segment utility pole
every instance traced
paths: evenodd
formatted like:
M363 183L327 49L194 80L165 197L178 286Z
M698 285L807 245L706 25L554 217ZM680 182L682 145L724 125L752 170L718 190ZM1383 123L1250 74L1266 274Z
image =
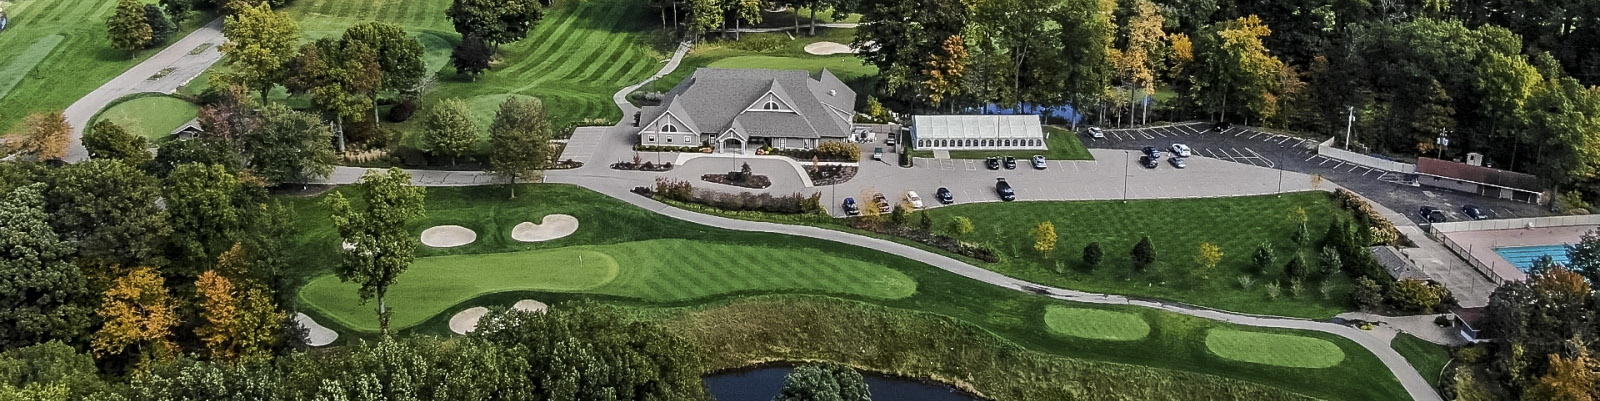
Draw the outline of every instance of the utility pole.
M1353 123L1355 120L1353 116L1353 106L1347 106L1348 110L1347 128L1347 132L1344 143L1347 152L1350 148L1350 138L1353 127Z
M1124 190L1122 191L1123 197L1123 203L1127 203L1128 199L1129 165L1131 162L1131 154L1129 150L1124 150L1125 156Z

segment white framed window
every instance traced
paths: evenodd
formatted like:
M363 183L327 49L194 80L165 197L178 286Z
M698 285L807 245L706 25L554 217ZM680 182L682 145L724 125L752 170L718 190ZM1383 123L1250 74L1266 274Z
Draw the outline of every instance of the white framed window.
M669 143L673 143L674 139L670 136L666 136L666 142Z
M649 135L648 137L648 141L651 142L655 142L656 140L656 136L654 135Z
M775 101L770 100L763 106L763 110L780 110L779 104Z
M693 143L694 141L693 135L686 135L684 138L684 142L687 143Z
M664 124L661 128L662 133L663 132L678 132L678 130L676 126L671 124Z

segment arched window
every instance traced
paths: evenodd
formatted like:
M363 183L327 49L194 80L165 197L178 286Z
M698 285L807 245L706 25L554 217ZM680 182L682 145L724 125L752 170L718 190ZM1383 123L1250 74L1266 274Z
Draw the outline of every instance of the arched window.
M678 132L678 130L676 126L671 124L664 124L661 128L662 133L663 132Z
M780 110L779 104L775 101L770 100L763 106L763 110L768 110L770 111L775 110Z

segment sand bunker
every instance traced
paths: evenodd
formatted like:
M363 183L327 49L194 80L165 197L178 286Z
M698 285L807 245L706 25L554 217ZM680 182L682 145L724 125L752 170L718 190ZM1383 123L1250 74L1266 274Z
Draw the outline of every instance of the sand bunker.
M513 310L536 313L543 313L547 311L548 307L547 305L541 302L529 299L525 299L517 302L513 305Z
M430 247L441 248L457 247L469 244L475 241L476 237L476 233L470 229L461 226L453 225L443 225L429 228L422 232L420 239L423 244Z
M852 48L848 45L835 42L823 41L806 45L804 49L807 53L815 55L822 55L843 54L856 53L856 50Z
M450 329L455 333L465 335L475 330L479 322L489 310L481 306L467 309L460 312L455 315L450 319L449 324Z
M579 223L575 217L563 214L553 214L545 216L540 224L536 224L529 222L524 222L517 225L512 230L511 237L515 240L523 242L537 242L548 241L564 237L572 234L577 230Z
M335 341L338 337L338 333L316 322L310 317L303 313L297 313L295 317L296 323L307 330L307 339L306 344L310 346L317 347L325 346Z

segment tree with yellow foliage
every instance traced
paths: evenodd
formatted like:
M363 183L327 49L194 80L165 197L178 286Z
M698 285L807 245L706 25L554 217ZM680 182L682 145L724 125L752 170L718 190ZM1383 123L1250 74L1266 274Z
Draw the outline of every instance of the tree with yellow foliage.
M1586 347L1575 337L1569 344L1569 348L1575 348L1575 356L1566 357L1556 354L1548 355L1550 365L1546 374L1538 378L1536 384L1528 390L1525 399L1552 401L1594 401L1593 389L1600 379L1596 372L1597 362L1590 357Z
M180 324L174 304L170 297L163 278L150 267L135 267L123 276L115 279L103 298L102 305L96 313L106 321L92 341L92 350L100 356L124 353L129 346L133 346L144 363L171 359L175 345L170 338L172 328Z
M1053 222L1049 221L1045 221L1036 226L1031 232L1035 240L1033 248L1040 253L1046 255L1050 254L1056 247L1058 241L1058 237Z
M1196 256L1196 262L1201 268L1196 274L1203 278L1207 278L1210 272L1214 270L1220 262L1224 254L1218 245L1207 242L1200 244L1198 252Z
M214 270L208 270L201 274L195 285L197 304L201 311L201 316L204 321L195 331L204 343L212 358L224 360L231 360L237 357L239 353L237 339L241 331L239 315L240 311L239 300L234 297L234 288L230 280L220 275Z
M33 113L26 116L24 122L25 130L22 134L8 138L4 142L6 147L5 151L13 151L32 156L38 160L57 160L65 157L72 129L61 110L44 113Z

